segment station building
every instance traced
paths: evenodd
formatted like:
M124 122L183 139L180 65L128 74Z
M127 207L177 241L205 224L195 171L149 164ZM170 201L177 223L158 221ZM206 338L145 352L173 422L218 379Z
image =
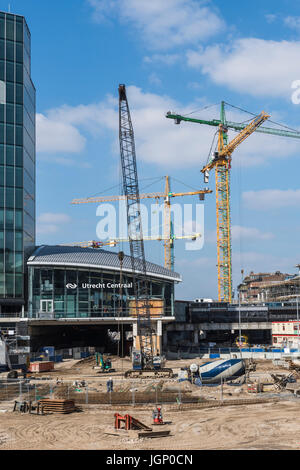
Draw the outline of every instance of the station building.
M58 348L68 347L68 343L78 346L83 345L97 346L102 344L108 347L113 338L122 331L125 348L124 353L128 353L129 342L134 348L137 334L137 319L134 298L133 278L130 256L125 255L121 266L118 253L106 250L71 246L48 246L44 245L36 248L28 260L28 313L27 318L33 349L49 344ZM174 320L174 285L182 280L179 274L151 262L147 262L146 267L149 280L150 311L155 341L154 350L162 352L162 338L163 324Z

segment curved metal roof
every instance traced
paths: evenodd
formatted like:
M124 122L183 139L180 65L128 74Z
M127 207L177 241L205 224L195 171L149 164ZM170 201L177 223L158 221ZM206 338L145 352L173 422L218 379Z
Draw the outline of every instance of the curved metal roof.
M67 266L80 268L99 269L103 269L120 271L120 262L118 257L118 253L106 250L90 248L86 248L75 246L56 246L42 245L36 249L27 261L28 266L34 265L45 266ZM180 275L161 266L147 261L146 263L147 275L162 278L178 282L182 280ZM123 262L123 272L132 272L130 256L125 255Z

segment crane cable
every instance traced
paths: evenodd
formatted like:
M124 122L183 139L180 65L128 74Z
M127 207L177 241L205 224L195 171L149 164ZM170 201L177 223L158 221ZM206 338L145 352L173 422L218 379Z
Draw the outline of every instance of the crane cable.
M300 134L300 131L292 128L283 124L279 123L276 122L269 119L268 122L269 122L276 125L286 129L287 130L298 133ZM257 114L251 112L226 102L225 103L225 104L240 111L244 112L253 116L257 116ZM249 121L251 120L250 118ZM245 122L247 122L246 120Z
M114 185L100 192L98 192L92 195L93 196L88 196L88 198L91 198L99 196L104 194L112 190L118 188L119 190L119 192L121 192L120 187L120 182L116 185ZM139 180L142 181L147 181L151 180L154 182L152 183L151 183L145 187L143 189L162 180L165 177L157 177L155 178L146 178ZM119 171L121 171L120 168Z
M210 158L212 154L213 147L215 146L215 151L217 147L217 143L215 143L215 141L216 137L219 132L219 129L215 132L212 142L208 155L206 163L206 166L209 162Z
M217 103L215 104L206 106L202 108L199 108L189 113L185 114L182 115L185 117L186 117L190 115L195 114L197 112L209 109L210 108L214 107L220 104L221 103Z

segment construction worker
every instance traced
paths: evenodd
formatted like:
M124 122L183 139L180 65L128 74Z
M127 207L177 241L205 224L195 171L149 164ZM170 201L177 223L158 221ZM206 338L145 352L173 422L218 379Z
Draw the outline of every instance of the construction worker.
M107 382L107 393L112 392L113 392L113 381L111 377L110 377L108 381Z

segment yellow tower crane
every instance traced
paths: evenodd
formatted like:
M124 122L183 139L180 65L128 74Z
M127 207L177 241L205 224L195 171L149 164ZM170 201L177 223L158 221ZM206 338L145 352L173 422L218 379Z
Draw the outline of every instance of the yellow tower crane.
M165 192L159 192L140 194L140 199L156 199L157 201L160 199L164 199L164 213L163 217L164 221L163 237L151 237L143 236L144 240L164 240L164 266L172 271L174 267L174 261L173 252L175 239L194 239L200 237L201 233L196 233L192 235L175 236L172 229L171 214L171 199L177 197L199 195L200 199L204 201L205 194L212 193L212 191L208 189L192 191L192 192L173 193L170 189L170 180L169 176L165 176ZM99 203L104 202L110 202L122 200L125 200L125 196L108 196L106 197L95 197L76 199L72 200L71 204ZM129 240L126 238L119 238L110 241L113 243L117 243Z
M174 120L174 124L181 124L181 122L198 123L196 124L206 125L218 128L218 151L213 159L202 170L205 176L205 181L208 182L209 171L215 167L216 171L216 193L218 256L218 297L220 302L231 302L232 298L232 272L230 222L230 171L231 156L236 147L255 131L264 134L291 138L300 139L300 132L277 123L272 123L281 126L281 128L267 127L260 125L270 117L264 112L252 120L249 124L234 122L227 120L225 112L225 104L229 104L222 101L221 105L220 118L210 120L200 119L171 112L167 112L166 118ZM234 140L228 144L228 129L240 132ZM238 108L241 111L245 111Z
M223 124L219 124L218 141L218 151L214 153L213 157L207 165L201 170L205 177L205 181L208 182L209 172L215 167L216 197L217 240L218 272L218 297L220 301L232 302L232 270L231 247L230 201L230 173L232 154L234 150L270 117L267 113L263 112L256 117L228 144L224 146L224 135L227 131Z

